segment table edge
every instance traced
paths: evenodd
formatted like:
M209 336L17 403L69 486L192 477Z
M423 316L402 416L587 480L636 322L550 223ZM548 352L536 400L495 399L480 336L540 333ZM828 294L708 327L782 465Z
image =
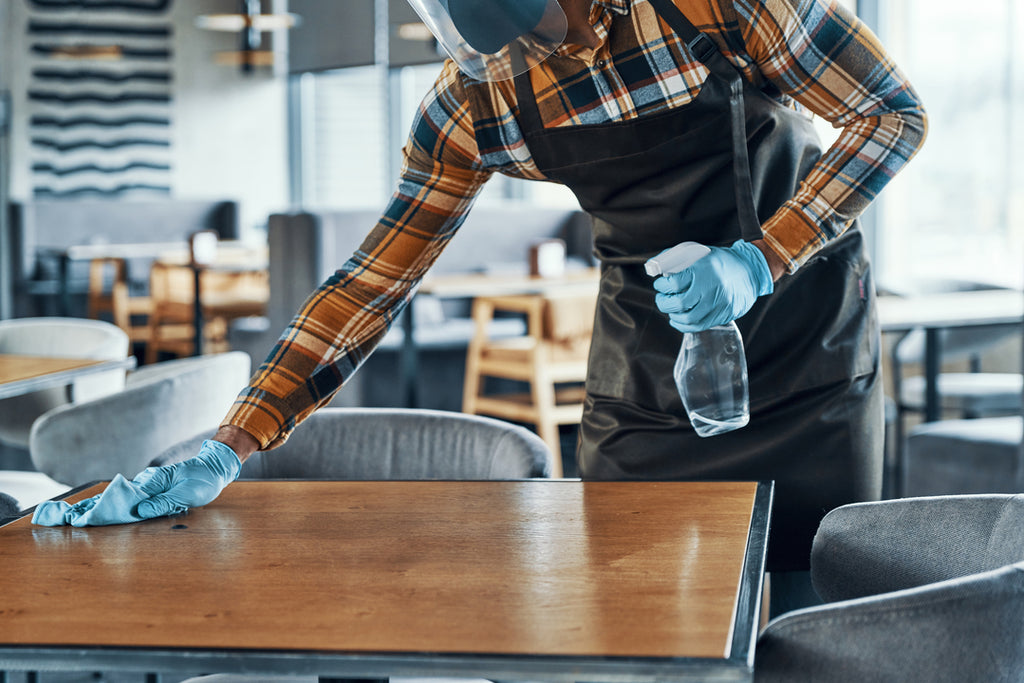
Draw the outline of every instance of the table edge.
M123 359L80 359L97 362L87 366L69 369L6 383L0 385L0 398L14 397L42 389L68 384L80 378L101 372L105 372L123 369L128 370L134 369L138 362L135 356L129 356ZM9 387L19 387L18 391L12 392ZM15 355L32 355L30 354L11 354Z
M768 540L774 496L774 481L758 481L755 493L747 539L747 543L737 599L730 650L728 660L744 663L752 672L757 638L759 634Z
M759 628L768 538L775 481L757 481L732 625L729 654L721 658L681 657L619 657L595 655L523 655L483 653L373 653L288 650L248 651L241 658L237 650L204 650L169 648L82 646L0 645L0 671L39 670L40 661L47 661L47 671L107 670L112 671L189 671L206 670L228 673L251 673L254 669L266 674L334 676L383 679L399 676L445 676L478 677L486 675L494 679L548 680L566 683L587 680L596 683L653 683L666 680L752 681L755 649ZM54 498L60 500L102 482L94 481L77 487ZM0 520L0 528L32 514L34 507L22 511L18 517Z

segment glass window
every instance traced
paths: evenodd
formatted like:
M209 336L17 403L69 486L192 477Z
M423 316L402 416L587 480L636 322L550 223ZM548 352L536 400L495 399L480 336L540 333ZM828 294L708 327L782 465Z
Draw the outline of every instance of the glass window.
M301 204L319 207L339 207L362 208L383 206L380 198L387 195L390 182L388 178L387 99L379 69L371 66L350 68L299 75L300 109Z
M1016 38L1024 28L1024 5L1018 0L887 0L877 2L878 34L919 92L929 114L930 134L918 157L883 191L877 208L880 282L894 286L911 279L958 279L1020 286L1022 278L1024 187L1019 159L1024 121L1024 71L1020 66L1024 49Z
M300 75L293 91L299 103L296 108L299 131L297 203L318 208L383 208L393 190L401 166L401 152L421 100L433 84L439 70L439 63L388 69L371 66L341 69ZM523 181L495 174L486 185L476 203L481 204L528 201L535 205L573 206L577 200L566 189L553 184Z

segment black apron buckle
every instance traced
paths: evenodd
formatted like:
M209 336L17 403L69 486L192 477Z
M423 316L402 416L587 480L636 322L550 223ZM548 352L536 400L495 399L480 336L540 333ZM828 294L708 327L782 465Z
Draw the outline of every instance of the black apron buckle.
M691 55L703 64L707 65L707 62L717 50L717 48L713 41L704 33L700 33L697 37L687 43L687 47Z

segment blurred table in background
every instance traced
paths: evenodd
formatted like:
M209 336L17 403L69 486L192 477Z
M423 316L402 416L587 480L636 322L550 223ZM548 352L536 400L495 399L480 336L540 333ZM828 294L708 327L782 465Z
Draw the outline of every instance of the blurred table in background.
M124 359L112 360L105 360L47 357L12 354L0 354L0 399L28 393L42 389L66 384L85 375L117 369L133 369L137 362L133 356Z
M926 379L926 398L925 421L938 420L940 411L937 382L941 360L941 352L938 331L958 327L972 327L1024 323L1024 293L1018 290L992 289L988 290L945 292L932 294L916 294L905 296L882 296L878 298L879 316L882 332L906 332L918 328L924 329L926 334L924 372Z
M420 284L417 294L428 294L438 298L472 298L487 296L542 294L572 288L599 288L600 270L596 268L567 269L564 274L557 277L542 277L529 274L525 269L521 272L470 273L429 275ZM417 345L415 339L415 316L413 308L417 305L415 296L409 305L410 310L402 317L403 332L400 380L405 407L417 407L419 403L415 381L419 365Z

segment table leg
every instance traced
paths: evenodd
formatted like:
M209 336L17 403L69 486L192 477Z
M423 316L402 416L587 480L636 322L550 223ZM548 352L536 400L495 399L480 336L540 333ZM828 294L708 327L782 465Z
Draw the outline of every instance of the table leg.
M58 264L59 312L60 316L69 316L71 312L70 277L70 268L71 258L65 253L60 255Z
M193 317L194 337L194 351L193 355L200 356L203 354L203 315L201 301L200 283L201 279L200 275L201 269L196 265L192 264L194 295Z
M928 422L937 421L940 417L940 410L938 388L938 380L940 369L940 360L941 352L938 328L926 328L925 333L925 404L925 411L924 420Z
M414 408L419 406L417 385L418 365L418 350L415 339L414 311L415 297L408 304L402 317L403 341L400 356L400 383L405 407Z
M929 422L937 421L940 417L940 409L938 387L938 379L940 368L941 344L939 340L939 330L935 328L925 328L924 368L925 386L924 421ZM892 495L897 498L902 497L904 492L905 452L905 444L897 443L895 447L896 455L893 463L892 480ZM901 439L907 438L901 429L896 430Z

